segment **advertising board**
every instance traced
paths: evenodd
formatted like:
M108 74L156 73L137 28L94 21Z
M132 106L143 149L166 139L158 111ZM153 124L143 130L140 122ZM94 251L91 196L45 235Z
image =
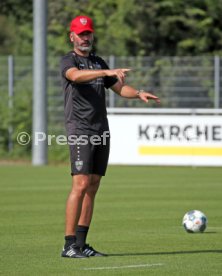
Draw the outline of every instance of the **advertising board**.
M215 115L144 115L108 115L111 133L111 149L109 163L114 164L151 165L181 165L204 166L222 166L222 123L221 116Z

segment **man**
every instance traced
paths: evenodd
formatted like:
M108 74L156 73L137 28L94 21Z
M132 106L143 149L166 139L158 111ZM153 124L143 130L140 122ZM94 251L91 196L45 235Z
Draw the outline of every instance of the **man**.
M66 209L65 245L62 253L62 257L80 258L86 258L90 256L105 256L106 254L97 251L86 243L86 238L91 221L93 212L94 200L102 178L105 174L107 166L109 153L109 130L105 102L105 88L111 88L114 92L123 97L130 98L137 98L145 102L151 99L159 103L159 98L149 93L143 91L139 91L129 86L124 84L126 73L131 69L114 69L110 70L103 59L91 53L94 29L92 20L86 16L78 16L72 20L70 27L70 39L73 44L73 50L64 56L61 61L61 68L62 82L64 94L65 118L65 122L68 138L70 151L72 182L72 188L67 200Z

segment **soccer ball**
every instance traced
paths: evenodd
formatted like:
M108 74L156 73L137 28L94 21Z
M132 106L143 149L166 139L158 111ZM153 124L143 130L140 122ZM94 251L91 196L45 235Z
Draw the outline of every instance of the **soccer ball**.
M182 224L187 232L190 233L203 233L207 226L207 219L206 215L202 212L198 210L194 210L187 212L184 216L182 222Z

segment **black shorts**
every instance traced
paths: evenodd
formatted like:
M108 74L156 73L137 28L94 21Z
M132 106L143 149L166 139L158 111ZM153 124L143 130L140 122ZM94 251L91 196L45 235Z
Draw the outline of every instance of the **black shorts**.
M101 138L101 140L97 138L91 138L94 136L82 135L75 135L75 139L71 139L68 137L70 153L71 169L71 175L86 174L95 174L99 175L104 176L106 172L109 157L110 143L110 137L106 137L106 139Z

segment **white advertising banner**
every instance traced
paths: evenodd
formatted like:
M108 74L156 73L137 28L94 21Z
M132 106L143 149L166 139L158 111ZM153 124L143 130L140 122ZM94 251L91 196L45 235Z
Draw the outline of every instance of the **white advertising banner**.
M220 116L216 115L207 116L189 115L108 115L111 134L111 147L109 163L114 164L150 165L181 165L204 166L222 166L222 121Z

